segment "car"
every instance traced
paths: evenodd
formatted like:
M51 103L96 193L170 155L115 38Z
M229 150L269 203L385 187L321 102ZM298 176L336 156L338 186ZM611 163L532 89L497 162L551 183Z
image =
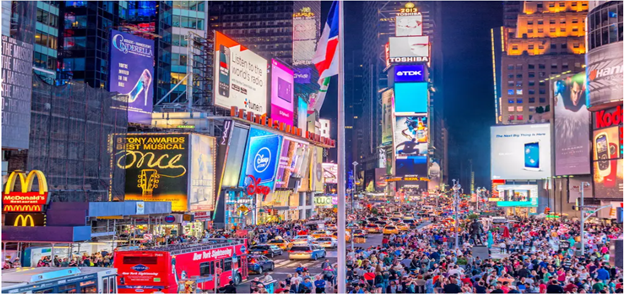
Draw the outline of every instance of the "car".
M287 250L292 246L289 242L285 240L280 238L276 238L268 241L267 244L276 246L283 250Z
M291 242L293 246L298 245L305 245L310 244L315 242L315 238L309 235L299 235L301 236L296 236Z
M308 259L317 260L321 258L326 258L326 251L318 245L294 245L289 251L289 259L293 260L294 259Z
M386 226L385 226L383 230L383 234L387 235L392 234L397 234L399 233L399 229L398 231L397 227L390 225Z
M320 237L316 240L318 245L323 248L336 248L337 246L337 239L333 237Z
M379 233L381 232L381 228L378 224L372 223L365 225L365 230L370 233Z
M400 218L404 217L402 216L404 215L400 212L395 212L394 213L393 212L391 216L393 217Z
M371 217L367 218L367 221L370 222L374 222L379 220L379 218L375 217Z
M326 225L326 230L328 230L332 231L337 230L337 228L335 224L330 224L332 223Z
M315 231L311 233L311 235L313 238L317 238L329 235L331 235L331 232L324 230L318 230L320 231Z
M405 223L397 223L396 226L398 229L399 230L404 231L408 231L410 230L410 226Z
M376 224L380 226L380 227L384 227L384 226L388 225L388 222L382 221L375 221L377 222L373 222Z
M359 236L367 237L367 231L363 229L357 229L353 231L354 235Z
M401 220L401 218L395 217L391 217L390 220L394 223L400 222Z
M248 270L255 273L260 274L264 273L266 271L272 271L275 269L275 265L274 261L270 259L263 255L249 255L247 259L248 259Z
M259 254L269 256L272 258L276 256L276 255L280 255L283 254L283 250L278 247L278 246L266 244L260 244L258 245L252 246L249 250L251 254Z

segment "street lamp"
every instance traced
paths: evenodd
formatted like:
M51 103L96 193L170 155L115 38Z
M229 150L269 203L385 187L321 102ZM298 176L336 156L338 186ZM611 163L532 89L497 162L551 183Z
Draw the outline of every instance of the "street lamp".
M452 189L454 192L454 204L455 210L454 208L455 234L455 249L458 249L459 238L458 231L458 209L459 197L459 193L461 189L461 184L460 186L459 182L454 179L453 180L453 185Z
M356 176L356 167L359 163L356 161L352 162L353 168L353 189L351 193L351 215L355 214L354 213L354 195L357 187ZM352 227L350 232L351 240L351 250L354 251L354 238L353 227Z

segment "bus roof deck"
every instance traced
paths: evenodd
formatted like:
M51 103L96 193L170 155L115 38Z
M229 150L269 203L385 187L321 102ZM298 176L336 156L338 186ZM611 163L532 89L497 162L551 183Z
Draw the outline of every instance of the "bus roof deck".
M193 243L173 244L169 245L148 247L140 249L127 249L119 250L119 252L124 251L164 251L168 252L173 255L177 255L185 253L201 251L230 246L235 246L239 245L244 244L246 239L203 239L205 240Z

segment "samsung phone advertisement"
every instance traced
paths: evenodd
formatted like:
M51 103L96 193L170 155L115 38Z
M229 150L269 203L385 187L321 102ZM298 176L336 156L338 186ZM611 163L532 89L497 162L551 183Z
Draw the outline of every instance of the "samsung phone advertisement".
M282 142L282 136L274 134L270 132L252 127L249 131L249 136L247 148L245 155L243 169L243 174L239 185L247 187L253 180L254 185L259 185L266 186L273 189L276 178L276 174L278 167Z
M552 81L554 112L554 136L555 158L555 175L575 175L590 174L590 162L587 156L590 152L590 143L589 139L590 127L590 113L587 108L586 100L585 77L585 72L573 75L565 75Z
M541 179L551 176L551 159L550 155L551 149L550 128L550 124L532 124L528 125L502 126L491 126L491 173L492 179Z
M293 115L294 101L293 92L294 72L286 66L276 60L272 60L271 75L271 118L287 125L293 125L294 113Z
M214 68L215 94L215 105L229 109L233 106L260 114L267 113L267 107L266 97L267 93L267 60L231 39L223 34L215 32L215 59L218 59Z
M426 115L422 115L418 116L396 117L396 124L394 130L394 147L396 160L397 159L419 156L427 156L428 148L428 121Z
M114 108L128 111L128 122L144 124L151 124L151 116L153 108L153 104L154 58L154 41L142 38L134 35L112 30L110 36L110 62L109 91L120 93L112 98L117 102L112 104Z

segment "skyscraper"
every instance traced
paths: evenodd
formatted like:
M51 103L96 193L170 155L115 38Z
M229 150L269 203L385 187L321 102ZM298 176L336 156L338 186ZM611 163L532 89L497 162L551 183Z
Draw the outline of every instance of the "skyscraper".
M522 11L517 14L516 21L513 27L505 27L505 49L501 59L501 88L498 115L500 124L514 124L548 122L551 117L549 102L549 84L546 80L553 75L564 73L577 73L583 71L585 66L585 45L584 36L585 18L587 14L588 2L584 1L523 1L522 6ZM513 12L518 2L505 2L505 24L511 24Z

